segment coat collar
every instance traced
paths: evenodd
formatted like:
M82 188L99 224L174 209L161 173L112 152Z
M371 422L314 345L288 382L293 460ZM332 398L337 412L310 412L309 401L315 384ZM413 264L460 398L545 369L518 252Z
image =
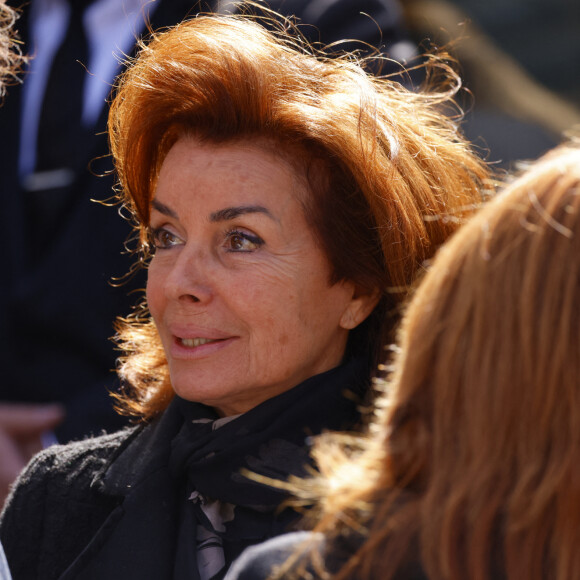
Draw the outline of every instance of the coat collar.
M167 467L171 442L181 427L183 420L173 400L165 412L148 424L135 428L131 434L112 459L94 478L91 487L106 495L121 497L125 497L154 473Z

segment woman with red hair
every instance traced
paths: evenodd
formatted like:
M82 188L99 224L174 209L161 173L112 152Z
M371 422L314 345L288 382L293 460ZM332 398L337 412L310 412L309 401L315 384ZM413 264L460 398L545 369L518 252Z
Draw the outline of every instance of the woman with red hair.
M0 533L15 578L219 578L242 549L288 530L299 517L293 509L278 509L286 495L243 477L245 469L280 478L306 473L309 438L327 429L359 429L361 407L367 401L371 377L398 318L398 307L419 275L422 265L480 202L488 177L488 169L459 134L455 121L441 111L457 90L457 77L439 69L450 82L443 89L412 93L391 80L374 77L362 68L354 56L333 59L310 48L279 25L271 32L250 17L198 17L154 36L121 79L110 113L110 138L125 207L135 223L139 262L149 268L145 304L119 325L119 342L125 354L118 369L127 389L121 406L138 419L138 425L116 434L43 451L21 476L2 516Z

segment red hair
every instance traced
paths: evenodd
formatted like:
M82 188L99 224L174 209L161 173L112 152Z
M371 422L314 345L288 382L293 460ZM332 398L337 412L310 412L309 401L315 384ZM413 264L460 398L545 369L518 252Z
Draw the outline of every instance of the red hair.
M334 269L333 281L350 279L381 294L382 300L366 322L351 334L350 347L378 355L393 326L397 304L402 300L424 262L456 228L459 220L482 200L480 191L488 177L488 170L459 135L455 124L440 112L440 105L451 97L456 87L440 92L412 93L393 81L374 78L349 58L326 58L281 29L272 33L251 18L239 16L200 16L152 37L120 80L111 110L109 124L112 151L123 192L123 199L135 220L141 250L146 258L150 206L160 168L168 151L180 136L189 135L214 144L244 140L276 142L277 148L308 180L311 197L306 213ZM145 312L125 322L120 332L120 343L129 353L121 367L121 374L134 389L133 408L149 417L165 407L172 395L163 352L154 327Z

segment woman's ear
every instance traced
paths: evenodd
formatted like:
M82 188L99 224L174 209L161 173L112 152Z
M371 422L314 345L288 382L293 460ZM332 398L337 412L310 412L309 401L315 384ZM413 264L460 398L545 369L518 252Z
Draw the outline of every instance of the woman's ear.
M365 320L375 308L380 299L381 295L378 289L369 290L353 283L353 291L351 300L348 304L341 317L339 323L342 329L352 330Z

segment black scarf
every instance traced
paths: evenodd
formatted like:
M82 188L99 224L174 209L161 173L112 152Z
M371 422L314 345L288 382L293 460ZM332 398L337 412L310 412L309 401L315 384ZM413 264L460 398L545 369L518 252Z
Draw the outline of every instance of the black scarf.
M279 480L286 480L289 475L306 476L306 466L310 464L308 452L308 438L325 430L353 430L360 421L359 409L369 385L366 360L354 359L336 368L311 378L290 390L265 402L216 429L211 427L218 418L213 409L178 398L175 402L184 418L184 424L172 442L170 468L183 493L183 506L176 557L175 577L197 578L195 529L200 525L219 535L222 540L227 566L246 547L285 532L300 516L290 508L280 509L280 505L289 495L284 491L261 484L242 475L240 471L245 470ZM187 500L193 493L204 499L215 500L235 506L233 519L215 530L198 503Z

